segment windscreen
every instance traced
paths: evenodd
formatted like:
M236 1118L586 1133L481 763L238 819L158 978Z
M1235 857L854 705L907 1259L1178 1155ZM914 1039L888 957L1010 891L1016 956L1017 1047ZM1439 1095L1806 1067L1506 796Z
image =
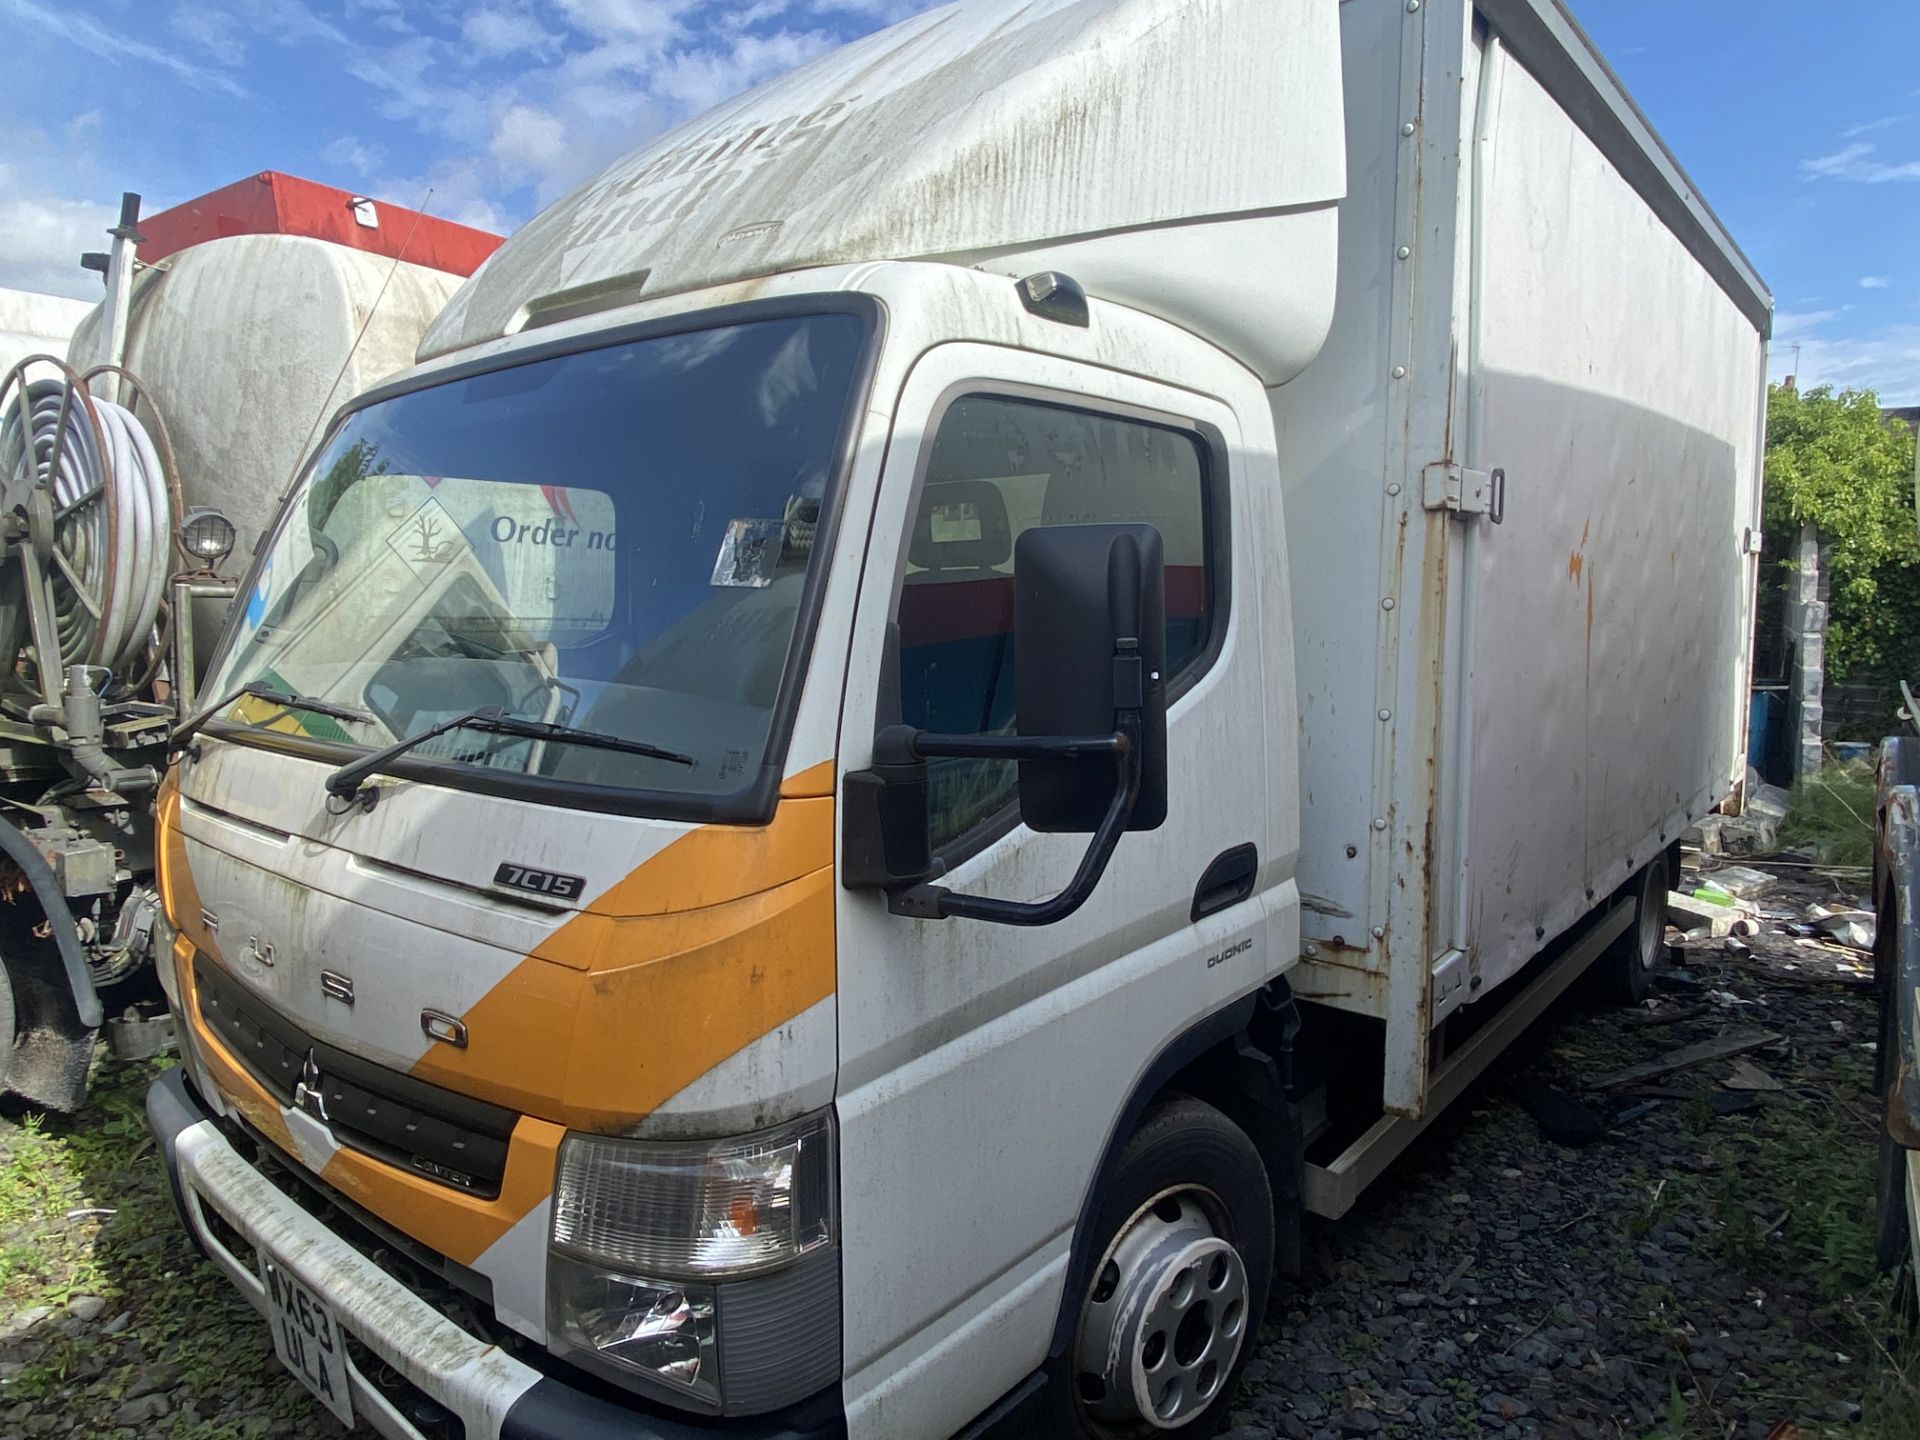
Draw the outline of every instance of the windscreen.
M746 789L765 762L816 550L814 545L869 327L855 314L817 314L728 325L529 361L383 399L349 416L298 485L243 597L206 695L220 697L253 682L344 710L338 718L249 696L220 714L227 723L379 748L481 709L545 727L536 736L457 728L420 744L412 756L478 767L511 784L529 777L713 798ZM606 741L629 741L669 755L631 753Z

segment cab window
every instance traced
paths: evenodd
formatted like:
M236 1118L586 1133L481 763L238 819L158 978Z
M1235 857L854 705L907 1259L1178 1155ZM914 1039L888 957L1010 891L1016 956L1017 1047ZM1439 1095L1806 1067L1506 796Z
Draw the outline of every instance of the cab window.
M1212 492L1212 452L1200 434L1179 427L1024 398L982 394L962 397L947 409L935 434L915 509L898 609L901 720L909 726L945 733L1013 733L1015 729L1013 602L1015 541L1028 528L1055 524L1145 522L1161 530L1165 549L1169 687L1174 694L1210 653L1220 608L1212 525L1221 508ZM1005 762L934 760L929 767L933 845L952 852L986 831L1015 800L1015 765Z

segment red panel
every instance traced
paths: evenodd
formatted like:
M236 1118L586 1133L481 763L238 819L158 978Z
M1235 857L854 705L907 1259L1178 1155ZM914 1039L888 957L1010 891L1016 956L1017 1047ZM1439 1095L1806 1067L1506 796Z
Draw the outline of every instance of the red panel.
M932 581L912 576L902 587L899 606L902 644L910 646L946 643L1010 634L1013 629L1013 576L999 575L984 579L961 581ZM1207 575L1202 565L1165 567L1165 610L1169 623L1204 621L1208 612Z
M268 170L140 220L142 240L137 258L150 264L206 240L241 234L284 234L306 236L462 276L470 275L503 241L500 236L376 200L377 227L359 224L352 205L354 193Z

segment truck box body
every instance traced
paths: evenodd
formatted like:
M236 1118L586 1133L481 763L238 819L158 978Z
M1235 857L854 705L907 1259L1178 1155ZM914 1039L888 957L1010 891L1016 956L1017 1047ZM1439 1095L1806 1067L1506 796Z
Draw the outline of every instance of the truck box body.
M1204 1429L1222 1416L1276 1247L1297 1261L1301 1210L1335 1214L1516 1032L1649 910L1635 901L1686 824L1730 794L1740 767L1768 296L1560 6L1550 0L999 0L932 11L821 59L658 140L545 212L476 271L425 336L419 365L343 410L263 547L209 688L266 675L347 715L223 706L162 800L164 873L190 1065L157 1107L196 1235L207 1206L472 1434L555 1435L616 1393L677 1436L723 1415L752 1435L948 1436L990 1413L1020 1434L1055 1433L1029 1407ZM962 759L968 737L1020 744L1017 580L1047 540L1104 542L1151 524L1164 653L1166 819L1111 844L1022 819L1027 777ZM732 1175L785 1153L784 1186L826 1153L827 1219L763 1267L754 1199L700 1211L701 1256L659 1261L670 1226L630 1190L695 1155ZM341 1196L489 1304L464 1340L423 1299L249 1177L248 1145ZM1166 1300L1210 1335L1169 1380L1149 1334L1103 1307L1161 1284L1178 1249L1218 1298ZM366 1136L333 1077L456 1127L459 1148ZM1152 1144L1178 1094L1225 1117L1200 1171ZM630 1283L680 1358L648 1370L623 1331L591 1338ZM1116 776L1159 749L1121 695L1137 636L1112 633ZM1162 1206L1144 1186L1140 1146L1178 1172ZM983 898L1028 910L1007 925L943 905ZM282 1314L243 1254L228 1268L266 1312ZM352 1371L355 1414L401 1404ZM1129 582L1106 570L1107 624L1122 625Z
M1409 53L1405 9L1362 3L1341 6L1350 184L1342 206L1339 297L1328 345L1298 381L1273 391L1288 516L1300 706L1304 994L1388 1020L1387 1106L1409 1116L1424 1110L1426 1032L1459 1005L1483 998L1730 793L1745 773L1745 702L1758 541L1768 302L1763 288L1558 7L1488 3L1473 23ZM1466 513L1434 508L1468 471ZM1488 524L1486 506L1504 500L1503 524Z

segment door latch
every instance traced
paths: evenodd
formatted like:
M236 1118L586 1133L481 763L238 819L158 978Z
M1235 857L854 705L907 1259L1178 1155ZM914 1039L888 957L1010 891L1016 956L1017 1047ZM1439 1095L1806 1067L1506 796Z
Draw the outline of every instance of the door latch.
M1437 463L1424 468L1422 479L1422 508L1433 511L1450 511L1462 515L1485 514L1497 525L1504 520L1505 470L1482 471L1450 463Z

